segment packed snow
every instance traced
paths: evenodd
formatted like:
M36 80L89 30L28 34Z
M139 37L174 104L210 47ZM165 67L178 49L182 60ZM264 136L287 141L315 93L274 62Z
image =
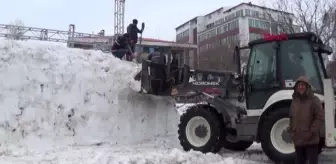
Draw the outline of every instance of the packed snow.
M89 50L71 49L62 44L34 41L22 41L0 40L0 112L0 164L36 163L47 164L51 163L56 164L129 164L202 164L209 163L220 164L269 163L268 159L263 153L259 145L253 145L248 151L241 153L224 150L218 154L204 154L197 152L184 152L179 145L176 137L178 118L188 105L176 110L172 99L139 94L139 83L133 80L133 76L138 72L140 67L136 64L119 60L107 53ZM334 160L328 153L322 157L326 162Z

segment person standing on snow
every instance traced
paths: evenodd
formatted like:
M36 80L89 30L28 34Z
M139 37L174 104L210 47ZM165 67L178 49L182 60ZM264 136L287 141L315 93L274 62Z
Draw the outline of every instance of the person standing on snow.
M293 98L290 109L290 122L288 130L294 144L296 153L296 164L305 164L308 160L310 164L318 164L318 160L320 136L320 131L323 127L324 123L324 108L323 108L319 98L315 96L312 90L312 87L307 78L303 76L298 78L294 87L294 92L292 96Z
M126 32L124 35L118 37L116 41L113 43L112 48L112 54L116 57L120 59L122 59L123 58L125 54L129 52L129 36Z
M129 52L127 56L128 57L127 59L129 62L132 58L131 57L131 53L134 53L136 44L138 41L138 33L142 33L143 32L143 28L142 30L139 30L137 26L138 22L138 20L137 19L133 19L132 23L127 27L127 33L129 34L130 38L130 48L132 52Z

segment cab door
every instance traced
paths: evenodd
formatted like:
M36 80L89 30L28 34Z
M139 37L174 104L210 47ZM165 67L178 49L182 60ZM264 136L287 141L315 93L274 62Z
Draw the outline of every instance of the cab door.
M325 111L325 143L327 147L331 147L335 148L336 146L336 118L335 101L335 97L333 88L332 81L331 79L324 79L324 99L325 105L324 103Z
M246 83L245 85L246 103L247 109L251 110L256 109L254 110L262 109L267 101L271 95L280 90L280 84L277 77L277 59L276 42L269 42L261 44L254 45L251 49L250 56L247 67Z

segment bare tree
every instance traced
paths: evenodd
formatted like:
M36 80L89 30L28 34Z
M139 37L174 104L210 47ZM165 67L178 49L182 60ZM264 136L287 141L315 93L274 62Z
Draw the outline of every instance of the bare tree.
M264 1L266 2L265 6L279 11L281 12L275 12L270 10L266 10L266 14L270 20L272 24L276 25L280 30L280 32L293 33L298 31L307 32L312 32L319 36L322 40L324 44L331 46L336 51L336 1L334 0L272 0L270 1ZM336 61L329 61L327 65L327 73L332 77L336 78ZM335 51L332 57L336 60L336 55Z
M224 41L219 39L216 43L210 44L214 47L210 47L204 52L200 52L199 57L199 68L203 69L224 70L228 70L235 71L237 67L235 62L234 61L234 52L235 46L239 46L240 41L238 40L230 40Z
M8 29L8 31L7 38L10 39L18 40L22 40L24 35L24 30L23 32L22 28L24 25L23 21L18 19L10 23L10 25Z
M271 14L271 12L274 13L274 11L266 10L266 13L273 24L275 24L279 27L282 32L291 33L297 32L299 30L305 32L313 32L320 36L325 44L330 45L330 43L334 38L336 34L336 1L332 0L274 0L270 1L267 1L268 5L267 6L276 10L281 11L276 14Z

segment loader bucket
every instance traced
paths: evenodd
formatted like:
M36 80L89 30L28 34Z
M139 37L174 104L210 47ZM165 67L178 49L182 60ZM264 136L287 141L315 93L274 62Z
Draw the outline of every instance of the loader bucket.
M136 80L140 80L142 89L145 90L146 95L147 94L151 94L161 96L174 96L176 93L176 91L187 86L189 82L190 74L190 69L188 65L186 65L182 68L179 68L171 72L167 72L168 68L167 66L162 64L154 63L148 60L143 60L142 65L142 70L133 78Z
M167 91L168 87L166 78L167 74L167 66L160 64L154 63L148 60L144 60L143 59L141 72L133 79L138 80L140 79L141 83L141 88L146 92L144 93L156 95L163 96L167 95Z

